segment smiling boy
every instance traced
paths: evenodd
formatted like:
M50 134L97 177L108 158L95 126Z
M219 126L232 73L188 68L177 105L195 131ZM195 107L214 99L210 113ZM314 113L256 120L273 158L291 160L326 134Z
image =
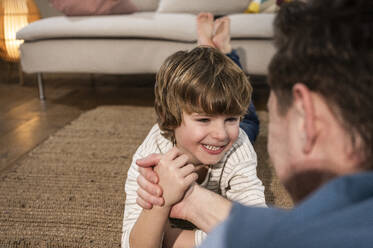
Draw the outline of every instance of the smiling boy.
M201 164L208 165L213 165L219 162L237 139L239 134L239 129L237 125L239 121L240 116L213 115L194 113L190 114L184 111L183 112L181 125L175 129L175 138L177 146L182 153L186 154L189 158L189 162L195 165Z
M239 128L240 119L246 112L250 103L252 88L244 72L226 56L214 48L206 47L198 47L190 51L180 51L170 56L163 64L158 72L155 88L155 108L157 116L157 123L151 130L134 155L132 164L129 170L125 188L126 198L123 226L122 247L158 247L162 244L167 247L171 246L192 247L201 243L206 234L199 230L186 230L171 227L167 217L172 216L171 207L179 201L184 195L185 190L196 180L201 186L219 194L230 200L253 206L265 206L264 188L257 176L256 169L257 164L256 155L251 143L244 131ZM136 204L137 190L141 190L138 186L136 179L139 173L135 161L152 153L165 154L155 169L159 175L159 183L163 190L164 205L150 210L144 210Z

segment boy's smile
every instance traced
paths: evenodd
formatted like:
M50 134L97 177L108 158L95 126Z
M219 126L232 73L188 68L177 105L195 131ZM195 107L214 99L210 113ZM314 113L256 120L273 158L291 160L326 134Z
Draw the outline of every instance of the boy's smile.
M220 146L206 145L202 145L202 149L203 147L206 151L207 152L213 154L218 154L222 152L224 150L225 146Z
M195 113L189 114L183 111L182 122L180 126L175 129L175 136L177 147L183 152L189 156L190 160L189 162L196 165L199 164L212 165L218 163L224 156L227 151L232 147L233 143L237 140L239 132L239 116L213 115L207 115Z

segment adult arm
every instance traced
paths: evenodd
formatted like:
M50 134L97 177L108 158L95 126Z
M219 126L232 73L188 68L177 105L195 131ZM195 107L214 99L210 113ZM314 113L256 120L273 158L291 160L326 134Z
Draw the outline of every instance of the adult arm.
M186 220L194 224L203 231L207 233L211 231L214 227L227 218L232 206L232 202L221 196L215 193L196 184L195 183L186 196L177 204L172 207L170 215L174 218L178 218Z
M166 232L165 239L169 241L170 247L191 247L190 244L194 246L200 244L205 237L204 233L210 232L214 227L227 218L229 214L232 204L230 201L219 195L196 184L194 184L188 191L182 201L172 207L170 215L172 217L186 220L197 226L201 230L193 230L195 231L176 229L174 228Z

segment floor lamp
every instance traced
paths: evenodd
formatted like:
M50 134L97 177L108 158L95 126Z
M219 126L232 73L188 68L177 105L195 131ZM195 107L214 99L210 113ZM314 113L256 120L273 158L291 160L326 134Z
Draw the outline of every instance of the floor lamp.
M16 32L25 26L34 21L40 19L39 11L34 1L32 0L1 0L0 3L0 54L1 58L10 63L13 64L15 63L18 64L20 79L21 83L23 83L23 75L21 67L19 61L20 56L19 47L23 42L23 40L16 40ZM12 65L9 66L10 69Z

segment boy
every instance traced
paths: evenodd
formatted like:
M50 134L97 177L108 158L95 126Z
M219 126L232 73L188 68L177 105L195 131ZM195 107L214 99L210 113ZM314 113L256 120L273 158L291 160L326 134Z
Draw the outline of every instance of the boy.
M159 123L153 127L143 143L136 152L133 158L133 163L129 170L125 188L127 196L124 217L122 243L122 247L136 247L157 246L161 245L163 235L163 244L167 245L180 244L184 247L192 247L201 243L204 235L200 230L184 230L171 228L167 220L170 213L171 206L179 201L183 196L186 189L198 178L197 182L206 188L220 194L228 199L238 201L246 205L265 206L264 189L256 174L256 154L247 136L239 127L240 118L245 114L250 103L251 86L244 72L226 56L214 48L206 47L198 47L189 52L180 51L170 56L161 67L157 75L155 90L155 108ZM145 157L152 153L159 153L164 154L164 160L155 168L159 175L165 201L164 207L156 207L150 210L143 210L136 204L138 168L135 163L137 159Z

